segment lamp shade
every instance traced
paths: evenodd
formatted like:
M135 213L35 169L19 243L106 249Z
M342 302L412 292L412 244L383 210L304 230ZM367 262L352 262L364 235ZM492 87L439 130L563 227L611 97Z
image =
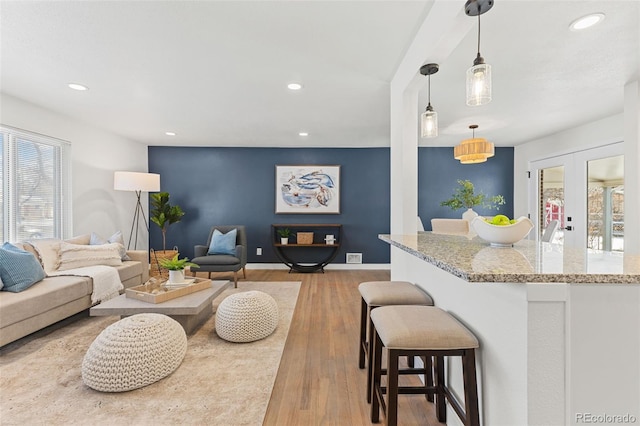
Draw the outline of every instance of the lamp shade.
M485 162L490 157L494 156L495 153L494 144L483 138L473 138L462 141L459 145L454 147L454 158L458 160L463 164L469 164Z
M477 63L468 69L466 75L466 104L469 106L478 106L486 104L490 102L492 98L491 83L491 65L484 63Z
M438 136L438 127L437 112L432 110L427 109L421 116L421 136L424 138L432 138Z
M114 175L114 189L124 191L134 191L155 192L160 191L160 175L155 173L128 172L122 171L116 171Z

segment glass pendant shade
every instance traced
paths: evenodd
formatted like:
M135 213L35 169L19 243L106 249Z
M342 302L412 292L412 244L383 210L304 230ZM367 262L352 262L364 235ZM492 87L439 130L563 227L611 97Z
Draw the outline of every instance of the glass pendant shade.
M421 138L433 138L438 136L438 117L431 104L431 84L430 86L431 75L437 73L439 69L439 65L434 63L430 63L423 65L420 69L420 74L428 76L428 104L425 111L421 116Z
M466 77L466 104L469 106L477 106L486 104L490 102L492 98L491 87L491 65L484 63L478 63L480 64L475 64L467 70Z
M427 109L421 116L421 134L422 138L432 138L438 136L438 126L437 111Z

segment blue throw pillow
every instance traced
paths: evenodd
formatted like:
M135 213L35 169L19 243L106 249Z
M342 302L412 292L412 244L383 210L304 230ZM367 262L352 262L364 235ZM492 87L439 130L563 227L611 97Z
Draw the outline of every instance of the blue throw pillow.
M219 254L236 255L236 247L237 229L234 229L223 235L219 230L215 229L213 233L209 249L207 254Z
M22 291L45 278L45 274L43 269L39 262L33 254L24 250L18 248L9 243L4 243L0 250L0 275L3 285L2 291L18 292Z

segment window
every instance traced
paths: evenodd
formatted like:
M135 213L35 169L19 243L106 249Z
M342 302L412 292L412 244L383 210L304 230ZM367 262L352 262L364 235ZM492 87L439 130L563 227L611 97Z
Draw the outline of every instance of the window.
M2 226L0 230L1 241L19 241L38 238L62 238L68 234L71 222L70 171L69 163L70 151L70 143L61 140L0 125L0 207L2 214Z

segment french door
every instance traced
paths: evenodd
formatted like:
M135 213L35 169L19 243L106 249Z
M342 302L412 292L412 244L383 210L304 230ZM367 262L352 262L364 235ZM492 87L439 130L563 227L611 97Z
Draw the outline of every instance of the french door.
M530 211L537 238L541 237L546 227L553 221L558 221L558 227L551 242L578 247L584 247L609 251L623 251L624 244L624 172L623 143L617 143L610 145L530 162Z

